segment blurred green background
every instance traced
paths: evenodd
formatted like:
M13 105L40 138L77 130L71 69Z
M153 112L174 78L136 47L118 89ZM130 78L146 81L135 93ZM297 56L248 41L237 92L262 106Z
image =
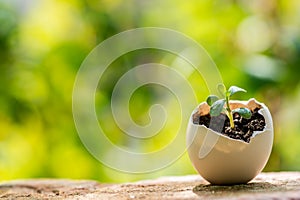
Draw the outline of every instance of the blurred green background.
M83 60L96 45L107 38L122 31L139 27L161 27L170 28L184 33L203 45L217 65L226 85L237 85L249 91L241 97L245 99L254 97L268 105L273 116L275 131L274 149L265 171L300 170L300 82L300 0L221 0L192 0L188 1L178 0L98 0L69 0L0 0L0 179L4 180L21 178L54 177L94 179L104 182L123 182L168 175L181 175L195 173L186 154L173 164L157 172L137 175L118 172L103 165L91 156L81 143L76 131L72 115L72 89L76 74ZM170 62L174 60L171 56L153 51L132 53L117 60L109 70L103 82L113 82L134 65L150 62ZM143 87L136 92L131 103L138 109L130 109L134 120L142 124L146 122L147 109L153 101L151 88ZM104 120L106 127L113 127L102 113L107 112L109 99L114 84L103 84L101 95L97 96L97 110L100 120ZM194 76L189 80L198 90L199 102L205 100L208 93L201 77ZM157 149L168 143L168 132L153 144L148 144L151 151ZM116 143L124 143L117 128L111 128L111 140ZM177 120L170 121L176 126Z

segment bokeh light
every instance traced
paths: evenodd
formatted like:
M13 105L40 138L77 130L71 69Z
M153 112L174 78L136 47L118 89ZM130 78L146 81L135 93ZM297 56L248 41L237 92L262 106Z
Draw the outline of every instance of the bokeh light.
M98 1L86 0L32 0L28 1L14 0L1 0L0 5L0 168L0 180L39 177L57 177L95 179L104 182L122 182L168 175L183 175L195 172L186 154L173 164L157 172L136 175L119 172L104 166L91 156L80 141L75 128L72 113L72 96L73 86L77 71L84 59L93 48L107 38L125 30L141 27L165 27L184 33L203 45L217 65L226 85L237 85L249 91L240 98L246 99L254 97L268 105L273 116L275 131L275 138L273 150L265 171L300 170L300 133L299 128L300 112L300 67L300 0L257 0L253 1L241 0L193 0L189 1L173 0L125 0L102 0ZM120 58L112 64L102 82L116 81L125 72L137 65L152 62L170 65L188 75L190 83L195 86L199 102L206 99L208 92L202 77L192 71L186 63L172 55L149 50L148 52L133 52ZM153 93L161 94L162 88L142 87L134 94L130 105L140 109L131 109L131 114L134 120L141 124L147 124L147 109L155 100ZM105 105L110 101L113 84L100 88L104 92L95 96L98 117L111 132L110 138L114 143L125 144L127 139L119 135L119 128L114 125L108 117L101 115L111 109ZM172 131L170 127L164 136L160 135L157 139L144 144L147 150L159 149L167 143ZM178 120L176 117L168 120L169 125L176 127ZM178 115L175 101L167 106L174 108L174 115Z

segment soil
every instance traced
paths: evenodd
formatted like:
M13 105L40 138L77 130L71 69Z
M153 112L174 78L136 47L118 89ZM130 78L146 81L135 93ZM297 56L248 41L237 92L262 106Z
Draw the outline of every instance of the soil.
M219 116L211 117L210 114L205 115L201 116L197 113L194 114L193 119L193 123L196 124L203 125L213 130L231 138L236 139L242 140L248 143L250 142L250 139L254 132L255 131L263 131L266 125L264 117L259 113L258 112L259 108L254 109L256 110L251 111L253 116L249 119L248 119L241 117L238 113L234 113L233 116L235 127L232 129L230 125L229 119L226 114L220 114Z

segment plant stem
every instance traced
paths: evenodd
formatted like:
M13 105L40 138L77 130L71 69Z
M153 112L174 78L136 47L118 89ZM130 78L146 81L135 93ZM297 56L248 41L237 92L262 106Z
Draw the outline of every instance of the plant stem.
M229 100L229 96L226 95L226 103L227 109L226 107L228 118L229 118L231 130L232 129L234 128L234 124L232 112L230 108Z
M234 124L232 112L228 112L229 119L230 121L230 126L232 130L234 128Z

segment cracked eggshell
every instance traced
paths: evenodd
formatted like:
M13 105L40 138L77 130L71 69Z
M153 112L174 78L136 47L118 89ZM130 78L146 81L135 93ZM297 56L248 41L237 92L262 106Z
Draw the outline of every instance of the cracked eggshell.
M268 160L272 149L273 139L273 124L271 115L268 108L262 103L257 102L254 98L247 101L230 101L230 105L232 109L240 107L246 107L253 111L256 107L261 108L259 111L265 118L266 125L264 131L256 131L251 138L249 143L239 140L230 138L212 130L207 128L203 125L195 125L193 122L193 115L197 112L201 115L209 114L209 107L206 102L202 103L195 109L190 118L187 130L187 146L190 159L194 167L202 177L212 184L225 185L246 183L253 179L258 174L262 171Z

